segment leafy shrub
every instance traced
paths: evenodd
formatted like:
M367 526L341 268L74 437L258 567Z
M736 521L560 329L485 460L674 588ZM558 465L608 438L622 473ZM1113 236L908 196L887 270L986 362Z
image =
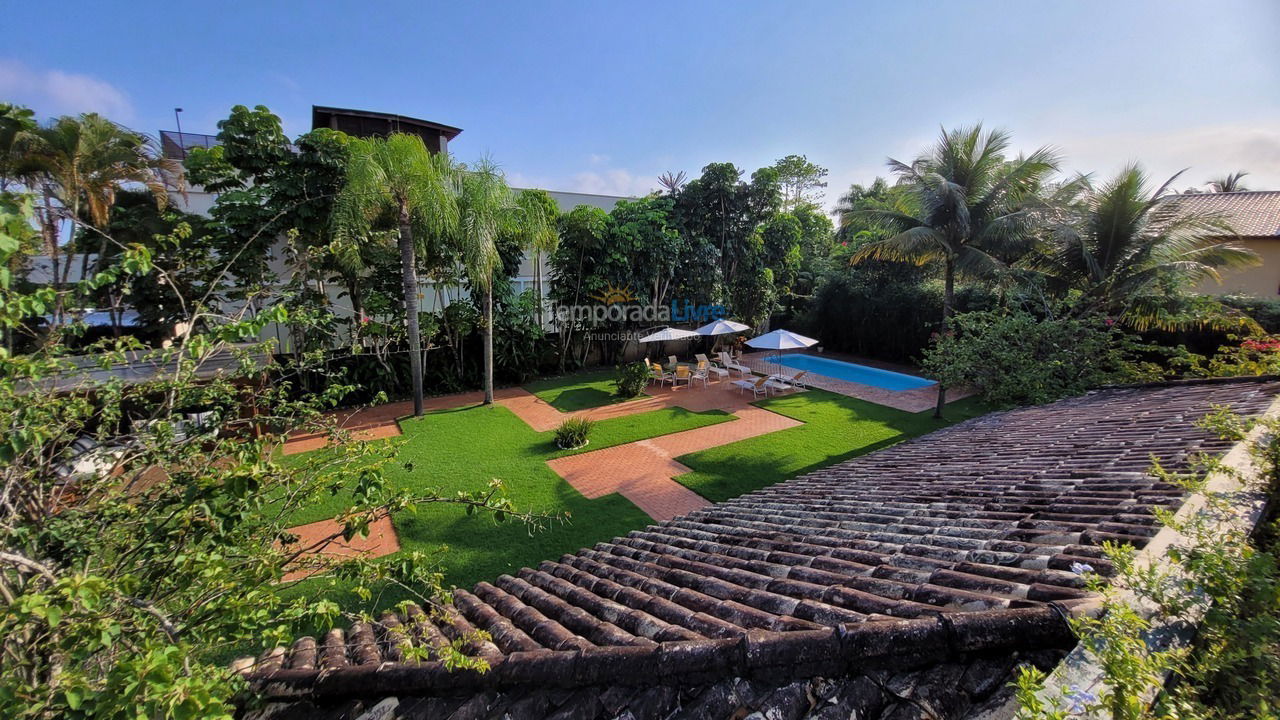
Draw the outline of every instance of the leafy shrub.
M1257 322L1266 333L1280 333L1280 299L1266 298L1260 298L1242 295L1228 295L1218 299L1225 305L1241 311Z
M644 362L637 361L632 363L624 364L617 367L615 383L618 396L626 398L639 396L649 381L650 369Z
M924 372L949 387L971 386L993 405L1004 406L1039 404L1074 395L1107 384L1152 379L1158 368L1136 361L1138 353L1146 348L1101 317L1039 319L1029 313L982 311L953 316L951 333L935 335L923 359Z
M554 431L556 445L562 449L575 449L585 446L589 440L589 435L595 423L591 420L579 417L572 417L562 422Z
M1236 336L1228 336L1228 344L1219 347L1217 353L1209 357L1188 353L1175 361L1190 376L1213 377L1253 376L1280 374L1280 335L1256 335L1242 339Z
M825 349L898 362L915 361L927 347L931 335L940 325L942 314L942 288L940 283L926 279L925 271L911 264L872 260L852 267L838 267L824 277L815 293L809 313L795 324L796 329L821 340ZM979 286L962 286L957 288L955 305L958 312L993 309L997 303L995 292Z

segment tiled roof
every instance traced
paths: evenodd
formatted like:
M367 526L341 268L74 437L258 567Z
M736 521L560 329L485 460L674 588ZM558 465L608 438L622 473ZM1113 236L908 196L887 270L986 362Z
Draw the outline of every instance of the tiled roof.
M385 613L378 625L360 623L265 653L250 674L255 686L277 708L374 702L382 697L456 699L452 712L476 694L517 706L554 689L563 703L577 690L593 698L620 686L639 699L639 688L724 688L745 678L770 678L775 689L802 678L843 678L846 683L889 669L971 665L1074 644L1063 615L1095 604L1070 566L1079 561L1107 573L1100 546L1107 539L1142 546L1158 531L1152 508L1178 506L1183 493L1148 474L1153 456L1170 469L1185 468L1194 453L1222 453L1230 445L1194 425L1217 404L1256 416L1268 407L1280 388L1273 378L1106 390L1053 404L989 415L782 483L456 593L438 615ZM493 665L486 674L448 671L433 661L402 662L405 645L437 647L474 629L486 630L493 640L472 643L465 649ZM577 717L611 717L618 712L579 710Z
M1161 201L1182 212L1220 214L1241 237L1280 237L1280 191L1243 191L1222 193L1197 193L1170 195Z

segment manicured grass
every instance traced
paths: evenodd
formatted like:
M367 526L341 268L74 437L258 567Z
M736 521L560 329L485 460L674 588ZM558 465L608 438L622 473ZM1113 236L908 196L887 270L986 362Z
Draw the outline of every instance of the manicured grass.
M547 459L594 450L665 434L735 420L731 415L717 411L698 413L675 407L600 421L593 430L588 448L566 452L555 447L551 432L536 432L505 407L493 405L435 411L418 418L401 420L402 444L394 464L387 466L387 479L398 488L421 494L433 488L450 497L459 490L483 489L494 477L503 481L506 494L519 510L569 514L567 520L531 534L522 523L496 523L490 514L467 515L462 507L434 505L392 517L403 550L433 551L447 544L446 582L464 587L598 542L651 523L650 518L619 494L587 500L546 465ZM349 498L341 494L307 509L293 519L299 524L330 518L350 506Z
M985 413L987 409L973 397L948 404L942 420L933 419L931 410L916 415L833 393L815 389L806 392L764 399L754 404L801 421L806 424L680 457L678 461L694 470L675 479L707 499L719 502L852 457L870 452Z
M628 399L616 396L615 373L614 369L600 369L568 376L537 380L525 385L524 388L562 412L572 412L622 402Z

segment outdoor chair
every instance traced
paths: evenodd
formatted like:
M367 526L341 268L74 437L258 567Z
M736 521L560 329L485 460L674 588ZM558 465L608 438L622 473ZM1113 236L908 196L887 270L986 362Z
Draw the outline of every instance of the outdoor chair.
M779 374L771 375L770 379L793 387L797 389L804 389L808 387L804 379L808 371L801 371L793 375L783 375Z
M763 376L753 381L744 379L733 381L733 385L739 388L740 392L750 389L753 393L753 397L758 397L762 395L767 396L770 390L784 390L788 387Z
M673 388L677 386L682 381L687 385L691 385L692 375L690 368L686 365L677 365L674 372L671 377Z
M665 370L657 363L650 363L651 377L656 378L660 386L665 384L667 381L672 381L674 385L674 374Z
M698 366L691 376L691 380L700 380L703 384L705 389L707 385L709 377L709 363L704 361L699 363Z
M668 363L667 368L674 369L678 364L678 360L676 355L668 355Z
M645 362L646 366L649 370L649 379L651 382L656 381L660 383L663 381L664 372L660 365L646 359Z
M738 363L734 363L727 353L722 352L720 355L721 362L725 369L731 371L737 371L741 376L745 377L752 374L751 369L747 366Z

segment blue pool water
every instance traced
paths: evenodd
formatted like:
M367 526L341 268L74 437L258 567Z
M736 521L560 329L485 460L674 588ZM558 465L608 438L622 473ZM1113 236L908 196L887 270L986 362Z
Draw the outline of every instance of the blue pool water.
M783 366L845 381L869 385L893 391L899 391L935 385L935 381L899 373L823 357L803 354L782 355L778 361Z

